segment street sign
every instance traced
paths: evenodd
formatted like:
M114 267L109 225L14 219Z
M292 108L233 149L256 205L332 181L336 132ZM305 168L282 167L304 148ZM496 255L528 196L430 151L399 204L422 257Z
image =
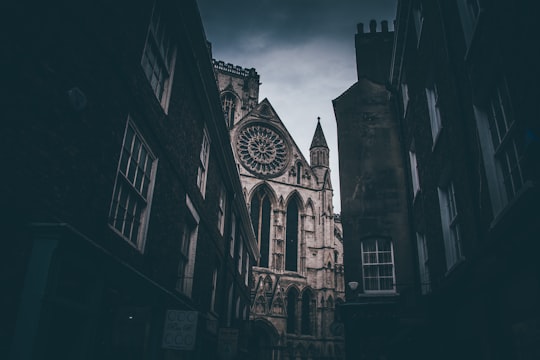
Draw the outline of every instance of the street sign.
M231 359L235 357L237 353L238 347L238 337L239 333L238 329L230 328L220 328L218 338L218 346L219 358L225 360Z
M167 310L165 318L165 322L162 343L162 347L166 349L183 350L193 350L196 342L196 337L198 313L194 311Z

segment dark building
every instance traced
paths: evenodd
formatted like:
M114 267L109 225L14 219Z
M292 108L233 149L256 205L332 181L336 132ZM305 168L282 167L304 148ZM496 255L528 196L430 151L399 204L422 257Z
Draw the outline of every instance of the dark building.
M391 57L393 45L393 31L389 31L387 21L381 21L380 27L380 31L377 31L377 21L371 20L369 26L369 32L365 32L363 23L357 24L357 33L355 36L355 44L357 75L358 79L367 78L374 82L381 84L386 84L388 80L388 75L392 57Z
M128 3L92 1L49 3L34 1L12 5L9 23L13 33L3 49L10 73L3 85L1 139L5 175L1 180L3 211L2 221L4 250L1 265L2 293L0 331L0 358L13 359L175 359L246 358L250 294L248 284L252 264L258 260L258 251L243 194L217 89L210 54L195 1L148 0Z
M355 39L358 71L358 81L333 102L338 132L338 137L344 256L346 291L346 303L341 306L341 315L345 324L345 337L347 359L407 358L415 344L411 337L418 321L415 286L414 246L411 240L406 191L406 177L398 119L395 112L392 94L386 87L392 51L393 32L389 32L387 22L382 21L380 33L376 31L377 23L373 20L370 24L370 33L364 33L362 24L358 24L358 32Z
M408 194L413 228L417 243L419 287L427 317L424 345L419 349L417 358L442 359L540 359L540 271L538 259L540 222L538 176L539 134L538 78L539 50L530 36L536 32L533 2L455 0L451 1L399 1L395 33L395 41L390 79L402 132L405 156L409 158Z

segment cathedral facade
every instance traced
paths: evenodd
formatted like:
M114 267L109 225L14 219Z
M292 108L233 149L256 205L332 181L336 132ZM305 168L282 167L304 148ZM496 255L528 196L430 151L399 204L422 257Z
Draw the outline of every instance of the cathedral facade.
M261 256L253 268L251 280L250 356L257 359L340 359L344 357L343 327L335 307L344 300L343 253L340 219L333 212L333 191L330 177L329 150L320 122L317 123L310 149L309 161L305 158L267 98L259 102L259 76L254 69L246 69L214 60L214 68L233 150Z

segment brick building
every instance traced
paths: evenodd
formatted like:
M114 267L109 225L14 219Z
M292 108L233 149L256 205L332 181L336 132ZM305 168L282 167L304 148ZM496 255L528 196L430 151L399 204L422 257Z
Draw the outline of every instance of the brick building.
M396 288L401 283L411 291L413 330L397 336L416 346L407 348L404 342L390 341L384 355L390 358L407 354L424 359L537 359L540 355L539 297L538 238L539 126L538 90L533 80L538 78L539 49L529 44L534 25L532 3L470 0L442 1L399 0L391 55L380 55L388 46L388 39L377 33L361 37L365 46L359 76L378 78L379 83L363 79L334 101L340 141L340 168L350 172L355 163L360 170L389 163L380 153L394 154L399 146L406 176L408 212L400 215L410 219L408 235L412 240L416 267L403 284L399 278L398 263L395 259ZM350 263L364 267L364 259L352 259L348 245L349 221L347 213L370 211L370 200L352 201L363 191L374 196L384 191L391 177L389 173L369 187L371 177L357 177L358 183L341 174L346 280L351 283ZM392 147L393 141L376 139L384 122L378 116L383 110L396 121L400 145ZM370 67L368 54L379 54L381 63L391 59L388 75L380 77L380 63ZM366 306L366 311L388 334L396 323L383 322L377 311ZM386 148L368 153L365 149L380 143L386 144ZM359 149L344 152L341 144L355 144ZM360 233L373 228L370 224L358 223ZM363 130L352 136L349 127L353 125ZM390 165L394 172L400 168L397 163ZM348 354L353 351L346 336ZM386 98L393 104L377 108L385 103ZM385 209L396 209L392 204Z
M427 321L423 347L418 349L418 358L460 359L536 359L540 357L539 267L537 259L539 234L538 187L539 124L538 89L534 80L538 78L539 51L529 38L535 31L532 3L524 2L466 0L446 1L416 1L399 1L393 59L389 81L394 92L405 148L403 154L409 158L409 199L414 233L417 242L418 282Z
M246 330L250 304L249 275L259 255L243 195L216 86L210 54L195 1L151 0L126 4L89 1L52 4L35 1L13 5L9 24L14 31L4 49L10 73L2 93L7 105L2 108L2 146L4 164L10 175L1 177L4 209L2 220L5 244L0 272L3 285L0 357L11 359L89 358L112 359L165 359L227 358L247 356ZM172 325L182 326L184 332L176 332Z
M355 37L358 81L333 101L338 133L344 255L346 290L346 302L340 307L345 324L345 340L347 359L408 358L416 344L412 334L416 333L419 316L416 306L414 248L411 236L407 202L405 162L403 157L399 122L395 112L392 94L386 87L391 58L394 32L389 31L387 21L381 22L381 29L377 32L377 23L373 19L369 25L369 32L364 32L363 24L358 24L358 31Z

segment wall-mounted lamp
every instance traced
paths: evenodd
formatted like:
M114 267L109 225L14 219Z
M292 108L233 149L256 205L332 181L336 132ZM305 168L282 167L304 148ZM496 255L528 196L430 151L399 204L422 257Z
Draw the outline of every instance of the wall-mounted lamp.
M359 283L355 281L350 281L352 282L348 282L348 285L351 290L354 291L358 288Z

